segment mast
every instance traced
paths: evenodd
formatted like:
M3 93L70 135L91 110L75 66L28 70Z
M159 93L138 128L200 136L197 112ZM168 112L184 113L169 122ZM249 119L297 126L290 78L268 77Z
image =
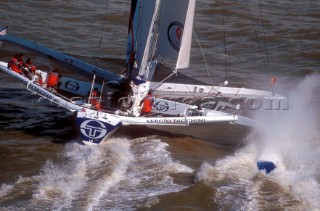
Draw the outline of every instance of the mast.
M155 5L155 7L151 23L149 30L148 36L146 41L146 45L142 59L140 68L139 75L141 78L141 79L146 81L151 79L153 77L150 73L147 68L147 63L150 55L150 51L152 47L151 45L152 43L152 39L155 32L155 23L157 19L160 5L160 0L156 0Z
M135 116L139 116L141 109L141 102L144 98L150 89L150 85L149 81L153 75L153 71L155 67L150 67L150 63L148 66L148 62L150 55L150 50L153 46L152 45L157 43L153 42L153 36L155 27L155 23L157 19L160 5L160 0L146 0L142 1L141 8L141 12L139 18L140 19L138 43L137 48L135 60L136 60L137 66L132 69L129 76L134 82L134 84L132 88L134 95L132 99L133 104L131 109L131 113ZM150 61L151 63L154 61Z
M132 68L134 63L136 48L135 48L138 30L138 25L139 7L141 0L132 0L131 2L131 6L129 19L128 32L128 40L126 58L126 65L129 70L129 72Z
M160 3L160 0L137 0L137 3L132 2L132 9L130 14L128 39L127 56L127 68L129 65L129 78L133 80L139 75L139 71L145 69L148 58L149 51L150 47L150 40L152 40L152 34L155 20L156 20ZM135 62L136 66L134 67Z

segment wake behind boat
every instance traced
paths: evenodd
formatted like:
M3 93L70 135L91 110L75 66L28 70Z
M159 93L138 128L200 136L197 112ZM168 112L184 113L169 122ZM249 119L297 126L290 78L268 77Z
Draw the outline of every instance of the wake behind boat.
M185 135L224 144L232 144L239 143L249 130L256 124L245 107L252 104L252 100L259 99L272 102L277 95L272 92L251 89L228 87L228 80L217 86L201 83L179 83L174 80L181 76L180 71L189 67L195 5L195 0L152 0L148 1L132 0L129 22L128 45L126 63L126 74L118 75L32 42L7 35L0 36L0 40L16 44L37 52L66 66L76 70L81 74L87 76L88 81L82 81L63 76L59 80L55 88L48 87L49 73L41 70L29 75L13 71L6 62L0 62L1 71L15 78L27 86L29 90L43 97L56 104L76 113L76 119L82 142L88 145L98 144L106 140L119 128L128 126L133 127L145 127L181 135ZM159 80L155 80L161 64L165 64L167 60L175 63L175 68ZM41 82L38 81L41 75Z

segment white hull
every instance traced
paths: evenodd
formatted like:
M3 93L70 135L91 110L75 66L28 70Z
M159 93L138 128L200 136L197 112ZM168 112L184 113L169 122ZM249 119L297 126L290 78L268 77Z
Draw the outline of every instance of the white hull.
M14 77L27 86L29 90L71 111L77 111L78 124L82 135L82 141L86 144L97 144L111 136L118 128L125 126L137 127L145 126L154 130L163 131L179 135L189 136L205 140L228 145L238 144L247 133L249 129L255 126L255 124L253 120L234 114L230 114L223 112L215 111L211 110L197 116L145 117L136 117L124 115L119 115L103 111L99 111L89 108L87 104L80 106L57 95L42 87L25 77L12 71L6 67L7 63L3 62L0 62L0 69L4 72Z
M12 71L6 67L7 63L3 62L0 62L0 69L4 72L14 77L27 86L29 90L36 93L41 96L46 98L52 102L69 110L78 112L78 118L82 118L83 120L79 125L81 131L82 125L85 129L83 131L87 130L92 122L93 127L99 128L106 133L102 135L91 131L93 135L85 134L83 142L87 144L97 144L111 136L119 127L126 126L145 126L152 129L168 132L175 134L188 136L224 144L238 144L246 133L249 127L254 127L254 121L250 119L239 116L235 114L230 114L217 111L210 111L203 115L196 116L168 117L135 117L113 114L107 112L94 110L86 107L85 111L81 111L86 105L80 106L57 95L42 87L25 77ZM97 126L93 125L97 122ZM83 125L84 120L86 124ZM99 140L95 139L98 137ZM108 128L110 126L113 128Z
M196 124L185 126L168 126L164 125L152 126L146 126L156 130L168 132L173 134L177 134L185 136L188 136L220 144L225 145L239 145L242 143L242 139L247 135L251 128L249 127L237 124L233 124L228 122L219 123L214 122L210 123L200 124Z
M138 128L144 126L155 130L169 132L178 135L189 136L226 145L240 144L242 139L247 133L249 129L255 126L255 122L253 120L236 115L232 115L221 112L216 112L215 115L199 116L169 117L133 117L117 115L104 112L100 112L90 109L85 109L85 111L78 112L78 124L82 133L82 139L84 143L89 144L99 143L109 137L111 132L112 133L121 127Z
M67 99L62 98L62 97L55 94L35 83L31 80L26 77L15 72L7 68L7 63L5 62L0 62L0 70L16 79L26 86L28 90L46 99L51 102L56 104L73 112L73 111L77 111L82 109L83 108L74 104L74 103Z

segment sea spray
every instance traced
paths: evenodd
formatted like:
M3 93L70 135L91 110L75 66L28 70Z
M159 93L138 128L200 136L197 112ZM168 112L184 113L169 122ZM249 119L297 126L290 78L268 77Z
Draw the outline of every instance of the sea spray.
M273 124L265 134L269 134L265 140L266 145L271 145L278 141L279 151L279 157L282 164L282 168L275 172L274 178L282 185L291 189L294 194L304 205L311 209L320 209L320 182L319 178L320 174L320 132L319 127L320 117L319 107L320 91L320 75L308 76L298 85L297 89L293 90L289 95L290 103L290 109L286 112L277 115L275 120L277 124ZM274 141L268 142L270 138Z
M158 202L158 196L168 193L180 191L190 186L176 184L171 174L182 173L193 174L193 169L190 168L173 159L171 154L168 150L168 144L153 136L130 140L126 138L112 138L105 143L98 146L85 146L74 143L66 144L60 154L59 160L48 160L42 168L39 175L37 175L37 181L34 185L34 190L28 207L32 208L41 209L63 210L67 209L92 210L132 210L138 207L149 207ZM3 192L8 192L5 187L2 187Z
M122 180L126 178L126 172L128 168L130 163L135 159L130 149L131 145L129 141L123 141L123 139L112 139L105 144L105 146L108 146L109 150L108 149L109 154L108 156L112 157L112 162L107 165L109 165L108 168L112 167L111 173L105 174L106 172L102 170L105 173L100 174L101 170L100 168L104 166L103 165L103 163L98 162L98 168L99 172L97 172L98 177L94 177L94 181L91 182L88 188L92 190L92 193L88 197L88 203L85 207L86 210L94 210L96 205L98 206L102 197L109 193L110 189L115 186ZM108 154L102 154L101 159ZM107 168L107 166L103 167Z
M149 136L145 137L139 138L130 141L133 143L131 149L134 155L134 160L130 165L126 173L126 178L113 188L111 193L107 196L105 203L100 206L109 209L113 207L123 210L132 210L138 207L149 207L158 202L159 201L158 196L168 193L174 192L178 192L188 187L184 185L175 184L172 174L181 173L193 173L193 169L190 168L173 159L171 154L168 150L169 145L158 138L154 136Z
M58 163L48 160L41 172L38 188L33 195L32 204L39 206L55 209L69 208L75 206L86 207L86 210L90 210L99 203L100 198L108 191L110 187L116 185L123 177L128 164L133 158L130 149L130 145L127 139L119 140L113 139L104 145L88 147L74 143L67 145L62 155L64 159L63 163Z
M197 175L198 181L203 181L218 190L214 198L216 202L223 207L233 201L234 207L263 209L269 208L272 203L274 208L287 207L306 209L320 209L320 204L319 200L320 196L320 131L319 119L320 80L320 76L310 76L306 78L287 94L289 101L289 110L276 110L262 111L257 115L256 120L262 122L264 126L255 131L247 137L248 144L243 148L235 152L233 156L229 156L212 164L205 163L201 167ZM255 166L255 162L262 157L273 161L277 164L277 168L268 175L262 177Z

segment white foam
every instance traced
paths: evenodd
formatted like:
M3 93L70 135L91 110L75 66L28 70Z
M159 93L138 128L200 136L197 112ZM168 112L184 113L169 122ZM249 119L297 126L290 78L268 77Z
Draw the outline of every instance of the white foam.
M33 204L42 204L50 206L51 204L53 209L58 209L71 207L73 205L73 201L81 197L86 199L86 210L90 210L99 203L101 197L108 192L109 188L115 185L124 177L127 166L133 158L130 149L130 143L126 140L121 140L113 139L104 145L96 146L83 146L76 144L71 144L66 147L65 152L61 155L65 157L65 161L61 164L57 164L52 161L48 161L42 170L40 177L41 178L37 189L33 195Z
M129 142L122 139L113 139L109 141L103 146L108 146L110 150L114 155L117 163L113 163L113 168L110 174L104 175L98 179L97 179L90 184L91 187L94 187L94 192L88 195L88 203L85 209L88 210L92 210L95 206L99 205L100 199L109 192L110 188L115 186L122 180L126 177L126 172L129 165L133 160L134 158L130 150L130 146Z
M0 197L2 197L6 195L12 190L14 186L12 185L2 184L0 188Z
M31 203L33 207L45 207L57 210L72 208L77 208L87 210L105 209L110 210L118 210L116 209L128 210L142 206L149 207L153 204L158 202L157 196L167 193L179 191L188 187L181 185L175 184L173 179L170 175L173 173L193 173L192 169L172 159L171 153L167 150L168 144L158 139L151 137L146 137L133 140L114 138L103 144L98 146L83 146L76 144L68 144L61 154L60 161L47 161L38 177L39 183L34 193Z
M274 178L283 186L290 189L298 199L312 209L320 209L320 183L319 179L320 153L319 110L319 104L314 101L320 97L319 92L320 76L312 76L307 78L298 85L297 89L290 92L290 107L288 111L277 111L275 124L270 124L268 128L264 131L265 136L265 145L267 148L271 146L275 149L274 152L276 153L282 164L275 173Z
M202 180L209 183L221 182L222 180L233 179L231 180L250 178L254 176L256 172L256 164L255 162L257 158L257 149L254 144L250 144L238 151L232 156L228 156L218 161L214 164L205 163L201 165L199 172L197 174L197 180Z
M289 110L270 112L257 117L257 120L266 120L274 115L275 118L265 122L265 126L260 129L260 133L251 134L248 145L238 151L233 155L220 160L213 164L205 163L201 166L200 170L197 175L198 179L216 187L218 191L216 199L220 203L235 204L245 209L249 208L260 209L268 208L268 206L263 204L272 197L277 199L278 207L289 206L292 201L298 201L296 209L320 210L320 154L319 105L320 91L319 93L320 76L312 76L307 78L299 84L297 88L290 93L289 98L290 101ZM260 159L276 162L277 168L268 175L257 179L256 175L257 173L256 161ZM265 187L264 184L274 184L280 189L269 195L260 195L261 188Z
M106 203L103 207L108 209L112 209L116 208L122 210L130 210L140 206L148 207L158 202L157 196L168 193L179 191L188 187L181 185L175 184L170 174L175 173L188 173L193 172L193 170L177 161L173 160L170 153L167 149L168 145L160 140L153 137L146 137L133 140L132 151L134 154L135 159L130 165L126 173L126 178L120 182L117 186L112 188L112 192L108 195Z

